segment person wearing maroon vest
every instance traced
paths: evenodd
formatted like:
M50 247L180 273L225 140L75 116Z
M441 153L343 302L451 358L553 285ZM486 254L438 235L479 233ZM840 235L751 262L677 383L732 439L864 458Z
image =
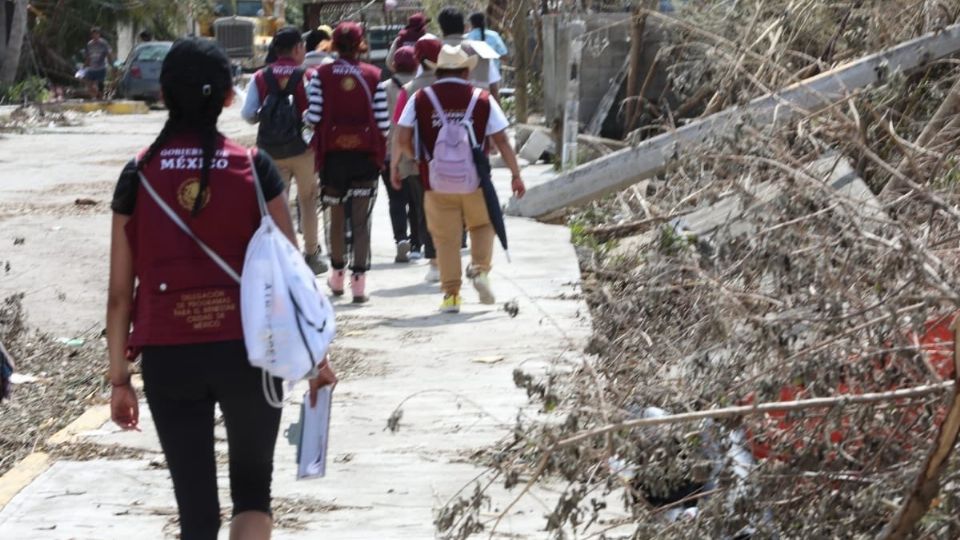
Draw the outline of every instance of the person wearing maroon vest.
M386 60L386 67L395 73L397 71L396 58L396 52L399 48L407 46L414 47L417 41L427 35L427 28L431 20L421 12L417 12L410 16L405 27L399 31L388 52Z
M182 539L216 540L220 523L214 431L216 405L223 413L229 446L231 495L233 500L232 538L268 539L272 528L270 492L273 455L281 413L265 399L262 372L249 364L243 341L238 284L201 249L196 241L177 226L164 206L186 223L193 233L240 273L246 249L261 220L254 182L260 182L270 215L291 242L296 243L283 180L269 156L242 147L217 132L217 119L234 98L230 61L214 42L187 38L174 43L162 64L160 82L169 117L157 139L125 167L114 192L107 327L110 368L112 420L125 430L138 428L139 406L136 392L130 383L130 362L141 356L144 389L174 485ZM310 384L312 390L337 380L327 362Z
M277 56L277 61L255 73L249 86L241 113L243 118L253 125L260 122L260 110L271 92L267 77L269 72L279 89L286 89L293 75L299 74L303 83L294 85L292 95L294 104L301 119L306 114L308 103L306 84L314 74L313 68L302 66L306 55L306 48L300 31L296 27L288 26L277 31L272 43ZM305 260L316 275L328 271L320 257L321 253L319 242L319 225L317 209L318 189L314 151L307 146L302 153L294 155L272 155L284 181L288 185L295 179L297 187L300 226L303 232Z
M347 259L346 232L346 212L349 207L352 237L351 290L354 303L366 302L366 273L370 267L371 216L377 190L377 179L384 166L389 118L386 93L379 68L356 60L365 46L362 27L355 22L343 22L333 32L333 44L340 57L337 61L319 67L308 88L310 107L305 119L315 127L314 142L317 148L317 162L321 177L323 203L330 208L330 223L328 229L329 249L332 268L328 284L335 296L343 295Z
M496 100L486 91L480 91L469 118L465 118L476 93L468 81L470 71L477 63L477 59L458 46L444 45L435 64L437 81L426 89L419 90L407 103L396 128L396 142L401 152L418 160L421 179L426 190L425 201L427 224L435 244L444 298L440 311L451 313L459 312L462 302L460 296L462 274L460 247L464 224L470 232L472 261L468 273L483 305L496 303L489 281L495 236L482 188L467 194L438 192L432 189L428 156L432 155L443 123L427 92L428 88L435 95L448 123L466 123L474 130L474 139L486 148L488 139L499 149L512 174L512 190L518 198L526 192L516 157L506 135L507 120ZM415 157L414 129L418 136L420 155ZM472 161L463 163L463 167L476 167ZM395 186L399 185L399 178L394 178Z

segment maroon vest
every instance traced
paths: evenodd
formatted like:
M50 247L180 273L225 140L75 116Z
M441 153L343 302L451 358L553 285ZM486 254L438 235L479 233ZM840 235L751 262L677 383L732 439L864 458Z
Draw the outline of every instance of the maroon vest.
M398 33L397 37L394 41L393 48L397 49L404 46L414 47L417 41L423 37L426 33L423 29L415 29L403 28Z
M132 320L133 330L129 343L133 350L146 346L192 344L242 339L239 285L209 258L170 218L140 184L133 214L125 230L132 249L135 274L138 281ZM239 274L242 269L247 246L261 220L247 149L221 136L213 164L202 210L194 217L190 214L198 193L202 152L198 137L185 134L174 138L157 150L142 172L159 195L191 228L196 235L219 255Z
M317 154L318 170L322 170L325 155L330 152L347 151L364 152L370 154L377 164L382 168L386 151L386 142L373 115L373 99L380 80L381 72L379 68L365 63L339 60L336 62L320 66L317 71L321 85L323 101L323 110L320 124L316 129L315 139L319 146ZM365 90L353 73L359 70L370 91L369 99Z
M264 70L269 69L272 71L281 89L286 88L289 78L297 68L301 67L291 59L287 58L281 58L274 63L258 71L254 74L253 81L257 89L261 104L265 102L269 92L267 83L264 77ZM297 86L293 95L296 108L301 115L308 109L308 98L306 92L305 86L302 84ZM313 70L305 67L304 80L309 82L313 75Z
M429 178L429 157L432 153L442 124L427 95L422 91L418 91L415 96L415 108L420 149L419 164L420 175L425 189L430 189ZM472 85L449 81L436 83L431 86L446 114L448 119L457 122L461 121L471 100L474 89ZM485 133L490 114L490 93L483 90L473 111L472 123L477 140L486 148Z

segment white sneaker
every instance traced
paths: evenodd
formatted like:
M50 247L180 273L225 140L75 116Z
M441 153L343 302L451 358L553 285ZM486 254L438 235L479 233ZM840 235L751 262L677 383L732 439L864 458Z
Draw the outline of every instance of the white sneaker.
M441 282L439 269L436 264L431 263L429 266L428 271L425 277L425 281L429 283L437 283Z
M496 300L490 284L489 274L477 272L471 279L473 286L478 293L481 304L488 305L495 304Z

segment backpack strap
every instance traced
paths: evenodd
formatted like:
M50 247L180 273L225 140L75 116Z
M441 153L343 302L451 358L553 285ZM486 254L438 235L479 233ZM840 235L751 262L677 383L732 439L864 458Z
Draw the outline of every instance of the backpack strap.
M259 208L261 213L261 217L268 217L268 211L265 198L254 158L254 151L252 148L247 151L248 158L250 163L252 175L254 181Z
M291 75L284 90L284 94L294 95L298 84L302 85L302 81L305 73L305 70L301 68L296 68Z
M423 88L423 91L431 103L434 109L437 113L443 126L448 125L446 114L435 93L432 88L428 86Z
M291 95L295 93L297 83L302 84L302 80L305 72L303 68L296 68L289 78L285 88L280 88L277 78L271 67L267 67L263 69L264 79L268 89L269 94L278 94L282 96Z
M273 71L271 67L268 66L263 69L263 75L269 94L277 94L281 92L281 89Z
M467 127L471 143L475 149L479 146L476 139L476 136L473 124L473 114L482 92L480 88L474 88L472 94L471 100L464 114L463 122Z
M373 95L368 84L360 70L354 66L339 58L336 63L344 66L357 81L358 81L365 92L371 107L373 106Z
M478 88L474 88L472 94L471 99L465 112L462 123L467 129L471 144L475 148L479 146L477 142L476 135L473 127L472 116L482 91ZM431 87L424 87L424 91L440 118L442 125L448 125L448 121L446 114L439 101L435 93Z
M190 228L160 196L154 189L142 171L137 171L142 185L153 200L176 225L188 236L193 240L201 250L231 278L240 283L242 278L231 266L193 232ZM248 150L247 154L250 164L258 202L262 217L268 217L266 202L256 167L252 150Z
M179 228L192 239L201 250L229 276L239 284L241 280L240 275L210 247L200 239L196 235L190 228L160 196L154 189L143 173L139 172L141 184L156 203Z

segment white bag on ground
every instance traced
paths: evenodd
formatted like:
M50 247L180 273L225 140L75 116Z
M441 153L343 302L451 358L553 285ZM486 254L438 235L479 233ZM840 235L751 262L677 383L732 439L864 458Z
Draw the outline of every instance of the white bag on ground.
M262 216L261 224L248 245L241 280L241 312L245 342L250 363L279 378L290 381L300 380L322 363L335 333L335 319L332 305L316 284L315 276L297 249L286 237L269 215L260 183L254 168L254 181Z

